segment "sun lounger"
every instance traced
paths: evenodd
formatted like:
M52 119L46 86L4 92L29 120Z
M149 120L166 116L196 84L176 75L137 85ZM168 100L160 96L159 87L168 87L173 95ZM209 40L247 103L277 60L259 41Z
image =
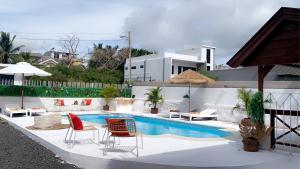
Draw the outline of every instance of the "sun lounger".
M21 109L19 105L5 105L5 112L10 115L10 118L12 118L14 114L25 114L27 117L27 110Z
M184 112L174 111L170 111L169 114L169 118L173 118L176 117L181 118L181 116L183 113Z
M193 118L198 118L202 119L209 118L216 119L217 117L216 111L217 112L215 109L206 109L200 112L196 112L184 113L181 114L182 117L186 117L189 118L189 121L192 121Z
M35 107L28 108L26 109L29 113L30 117L31 117L33 113L39 114L42 113L40 114L45 113L46 113L46 109L42 107L35 106Z

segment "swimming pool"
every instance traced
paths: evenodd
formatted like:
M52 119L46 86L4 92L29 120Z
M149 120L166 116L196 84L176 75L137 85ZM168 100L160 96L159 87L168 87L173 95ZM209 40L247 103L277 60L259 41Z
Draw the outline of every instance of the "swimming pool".
M169 134L187 137L201 138L222 137L226 137L232 134L230 132L222 131L221 128L213 127L202 125L183 123L185 122L179 122L168 120L154 118L138 116L122 114L90 114L88 115L79 115L80 119L84 121L100 124L105 124L105 118L132 118L136 121L137 129L140 133L141 132L146 135L156 135Z

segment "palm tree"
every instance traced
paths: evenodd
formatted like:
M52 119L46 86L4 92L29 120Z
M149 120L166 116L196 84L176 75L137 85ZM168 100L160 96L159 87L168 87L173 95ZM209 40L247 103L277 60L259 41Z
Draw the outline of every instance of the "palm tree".
M248 109L249 103L253 95L252 91L251 90L247 90L244 88L240 88L242 89L238 89L238 98L240 99L241 103L237 103L233 109L234 110L236 110L240 112L244 112L247 113L248 111Z
M30 52L20 52L19 54L15 54L11 56L10 57L11 63L15 63L13 64L20 62L26 62L32 64L34 64L35 59L31 56Z
M23 46L23 45L15 47L14 47L13 43L16 37L16 35L14 35L11 39L10 34L11 33L1 32L0 43L0 48L1 62L4 63L9 63L10 61L11 54L13 54L19 51Z

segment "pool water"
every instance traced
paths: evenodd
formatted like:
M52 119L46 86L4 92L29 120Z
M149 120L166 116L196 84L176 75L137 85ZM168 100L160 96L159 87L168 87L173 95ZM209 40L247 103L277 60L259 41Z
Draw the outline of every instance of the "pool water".
M90 114L92 115L79 115L80 119L84 121L100 124L105 124L105 118L133 118L136 122L137 130L142 133L146 135L156 135L169 134L187 137L201 138L222 137L226 137L232 134L230 132L222 131L221 128L213 127L202 125L183 123L185 122L179 122L161 119L146 117L137 116L122 114L110 114L94 115Z

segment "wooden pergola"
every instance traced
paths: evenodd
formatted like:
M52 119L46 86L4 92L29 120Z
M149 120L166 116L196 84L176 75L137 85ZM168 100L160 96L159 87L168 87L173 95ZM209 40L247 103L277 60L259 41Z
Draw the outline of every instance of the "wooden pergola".
M258 66L258 90L263 92L264 78L272 68L276 65L292 65L294 66L300 63L300 9L294 8L287 8L283 7L278 10L249 41L227 62L228 65L234 68L241 66L245 67L254 66Z
M273 67L277 65L284 65L298 67L300 66L300 9L296 8L290 8L282 7L270 18L248 42L226 63L233 68L241 67L257 66L258 70L258 90L263 93L264 83L264 78ZM274 129L271 134L271 148L274 148L276 144L291 146L300 148L300 144L293 144L280 141L279 139L292 132L300 137L300 134L297 130L300 126L292 126L280 118L280 115L299 116L299 111L289 110L283 110L265 109L265 113L270 115L270 125L275 128L275 120L277 120L290 129L290 130L276 138Z

